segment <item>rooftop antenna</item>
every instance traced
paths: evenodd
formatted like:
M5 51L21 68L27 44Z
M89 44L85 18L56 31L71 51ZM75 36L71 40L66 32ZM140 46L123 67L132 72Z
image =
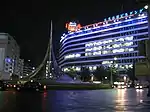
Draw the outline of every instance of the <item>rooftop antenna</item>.
M124 12L124 5L122 3L121 8L121 12Z

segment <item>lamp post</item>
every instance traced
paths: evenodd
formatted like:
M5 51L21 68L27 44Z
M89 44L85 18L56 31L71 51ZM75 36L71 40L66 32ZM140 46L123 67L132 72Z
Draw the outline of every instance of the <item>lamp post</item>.
M118 60L117 59L117 57L114 57L113 62L113 64L111 64L111 75L110 79L111 83L110 81L111 85L113 85L113 73L112 68L114 64L114 61Z

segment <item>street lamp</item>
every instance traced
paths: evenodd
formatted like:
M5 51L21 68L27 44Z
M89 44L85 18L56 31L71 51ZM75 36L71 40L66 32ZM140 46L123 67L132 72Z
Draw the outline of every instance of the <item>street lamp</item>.
M112 65L111 63L111 78L110 76L111 80L110 78L111 82L111 85L113 85L113 76L112 69L114 62L114 60ZM113 61L114 59L116 62L117 58L118 57L114 57Z
M148 5L145 5L144 8L147 9L148 9Z

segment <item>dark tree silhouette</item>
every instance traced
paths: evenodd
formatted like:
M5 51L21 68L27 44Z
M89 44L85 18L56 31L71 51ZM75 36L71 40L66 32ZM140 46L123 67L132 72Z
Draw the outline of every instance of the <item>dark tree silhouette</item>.
M69 71L67 73L68 77L69 75L73 80L75 76L76 78L77 72L74 70L76 69L70 68L69 67Z
M134 85L134 81L137 80L137 79L134 73L134 68L128 68L127 72L126 72L129 78L132 82L132 85Z
M104 78L109 76L109 75L108 71L103 67L105 66L101 66L97 68L93 73L94 76L97 80L102 81Z
M81 80L84 81L90 81L91 77L90 74L91 74L89 69L85 67L82 67L81 70Z

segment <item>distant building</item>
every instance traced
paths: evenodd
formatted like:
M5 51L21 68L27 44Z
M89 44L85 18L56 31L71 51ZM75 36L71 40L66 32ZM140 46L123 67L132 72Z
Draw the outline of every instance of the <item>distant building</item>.
M23 72L24 64L24 59L19 59L19 68L20 76L23 76Z
M32 64L30 60L26 61L24 61L23 72L23 74L19 77L22 78L27 76L32 72L34 72L35 68Z
M47 78L45 79L52 78L52 73L50 67L50 61L47 61L46 64L46 69L45 67L46 71L45 69L46 73L45 72L46 76L45 78ZM53 68L52 67L52 69L53 69Z
M0 79L7 80L9 80L11 75L13 74L18 75L20 75L19 70L19 61L20 53L20 49L17 43L12 36L11 36L7 33L0 33Z

